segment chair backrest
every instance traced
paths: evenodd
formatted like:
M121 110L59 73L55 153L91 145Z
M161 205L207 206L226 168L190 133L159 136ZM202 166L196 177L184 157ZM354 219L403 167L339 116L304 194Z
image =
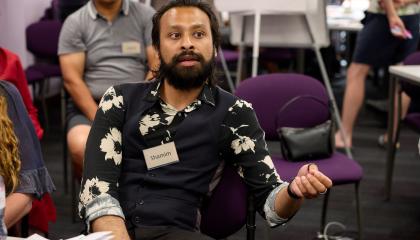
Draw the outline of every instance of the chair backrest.
M300 74L286 73L288 74L274 74L262 75L245 80L240 84L236 90L235 95L251 103L255 111L260 124L266 135L266 140L278 140L276 129L283 126L290 127L308 127L316 125L325 121L330 117L329 109L322 105L328 105L328 98L327 93L323 85L317 80L311 77ZM279 112L283 106L297 96L311 96L326 104L321 104L313 99L305 97L295 102L292 106L281 113L279 117Z
M201 231L205 234L216 239L223 239L233 234L242 228L246 222L247 214L247 191L244 183L232 166L226 166L223 172L219 183L213 192L212 196L205 203L202 209Z
M415 52L406 57L403 62L404 65L420 65L420 51L416 52Z
M224 0L215 0L216 8L220 11L225 11L230 13L230 18L231 34L230 39L232 44L239 44L243 38L246 45L252 45L254 38L254 15L257 10L262 14L260 34L260 45L267 47L313 47L314 45L321 46L328 46L330 43L329 33L326 21L326 4L325 0L296 0L292 1L286 0L232 0L228 1Z
M52 58L57 59L57 54L58 44L60 31L62 26L61 22L54 20L43 20L29 25L26 29L27 49L37 57L40 58Z
M416 85L403 81L401 81L401 88L412 100L414 99L416 100L411 102L414 104L418 104L420 97L420 87ZM406 65L420 65L420 51L418 51L411 54L404 59L403 64Z

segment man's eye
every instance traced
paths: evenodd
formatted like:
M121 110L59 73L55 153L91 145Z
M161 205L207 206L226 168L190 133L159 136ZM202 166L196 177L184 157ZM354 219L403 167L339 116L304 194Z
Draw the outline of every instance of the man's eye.
M200 31L198 32L194 32L193 36L197 38L203 38L205 35L205 33Z
M174 32L176 33L170 33L169 36L171 39L178 39L180 37L180 33Z

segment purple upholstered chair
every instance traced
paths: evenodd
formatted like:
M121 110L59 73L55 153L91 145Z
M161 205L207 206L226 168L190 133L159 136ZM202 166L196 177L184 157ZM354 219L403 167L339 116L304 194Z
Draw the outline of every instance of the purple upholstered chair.
M57 52L59 35L62 25L59 21L51 20L43 20L29 25L26 29L26 35L27 49L36 57L36 62L25 70L29 86L32 85L34 96L38 97L41 101L46 124L48 127L48 118L45 100L46 89L45 84L48 84L48 79L54 77L61 77L61 71L58 62Z
M254 240L255 230L255 211L252 203L253 199L248 196L246 187L243 181L235 170L230 166L226 166L224 170L219 183L214 190L212 195L204 204L202 211L201 231L205 234L215 239L223 239L233 234L242 228L246 223L247 231L247 240Z
M416 85L410 84L406 82L401 82L401 88L406 94L410 96L412 103L416 104L420 104L420 87ZM408 113L404 120L406 122L411 126L417 131L420 131L420 113L416 112L412 113ZM407 65L420 65L420 52L415 52L407 57L402 64Z
M277 116L279 111L285 103L297 96L311 96L323 102L328 106L328 97L324 86L317 80L308 76L297 74L271 74L267 75L263 75L248 79L242 82L238 87L235 94L245 100L251 103L255 111L260 124L266 134L266 140L278 140L276 129L282 127L309 127L317 125L331 118L330 114L328 109L317 101L311 98L301 98L297 101L295 101L293 106L287 108L287 112L282 112L281 116ZM357 217L359 232L361 235L360 207L358 193L358 187L363 174L361 166L355 161L340 153L336 152L330 158L317 160L308 159L307 161L297 162L292 162L284 160L281 156L272 156L274 164L281 178L286 181L291 182L301 166L307 163L315 162L321 171L331 178L334 186L338 185L351 183L355 185L356 199ZM324 199L321 222L321 233L325 225L327 205L330 191L328 191Z

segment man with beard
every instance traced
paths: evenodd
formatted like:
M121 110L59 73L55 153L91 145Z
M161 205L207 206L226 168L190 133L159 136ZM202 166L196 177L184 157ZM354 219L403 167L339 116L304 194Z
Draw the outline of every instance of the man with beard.
M251 105L215 86L214 67L215 53L220 44L217 21L208 4L193 0L176 0L161 8L154 16L152 33L153 45L159 54L161 65L156 74L156 80L148 83L119 85L108 89L99 106L87 143L79 207L81 215L91 231L112 231L116 239L211 239L199 233L201 200L214 188L216 175L226 163L234 165L255 197L257 210L267 219L270 226L281 225L291 218L299 208L304 198L313 198L327 191L332 185L331 180L319 171L315 164L307 164L301 167L295 179L290 184L281 180L274 168L265 143L264 136Z

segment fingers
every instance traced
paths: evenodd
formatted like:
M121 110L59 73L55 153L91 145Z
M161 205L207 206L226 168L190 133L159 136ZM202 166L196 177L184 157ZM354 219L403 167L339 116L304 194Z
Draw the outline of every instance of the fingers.
M332 180L323 174L322 172L318 171L315 173L314 174L314 178L315 176L317 180L323 185L327 188L331 188L333 184L332 185Z
M332 182L329 178L319 171L317 165L313 163L310 163L303 167L309 173L295 177L291 187L294 193L299 196L311 199L316 197L320 194L324 194L328 189L332 187Z
M317 197L318 193L317 191L311 184L305 176L301 176L303 177L296 177L294 181L298 189L299 190L294 192L299 196L302 196L309 199ZM298 192L302 193L300 194L302 195L298 195Z

